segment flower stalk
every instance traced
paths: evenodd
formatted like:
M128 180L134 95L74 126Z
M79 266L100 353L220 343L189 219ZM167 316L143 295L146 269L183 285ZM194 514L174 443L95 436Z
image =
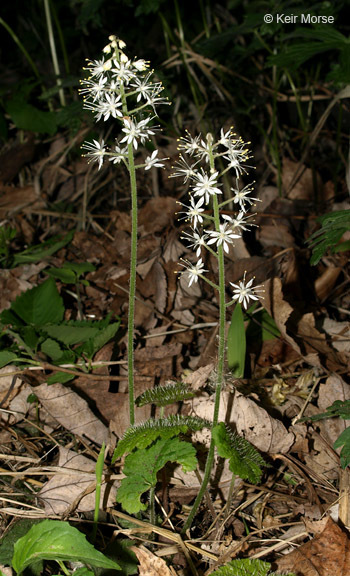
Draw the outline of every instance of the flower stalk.
M89 162L96 162L100 170L106 160L115 164L123 164L129 172L131 199L131 244L128 323L128 381L130 426L135 423L134 382L134 335L136 284L138 216L136 170L140 168L147 170L153 167L164 167L156 149L142 161L138 162L139 146L148 142L158 129L153 123L156 113L156 107L160 104L169 104L161 95L163 88L160 82L151 82L152 71L148 71L148 63L144 60L130 60L124 52L125 43L114 36L110 36L108 45L104 48L102 60L88 61L86 69L90 75L83 80L80 92L84 95L84 107L94 113L96 121L116 120L120 127L120 135L116 138L113 150L102 139L84 143L82 147Z
M225 268L225 253L229 253L230 247L236 238L240 238L243 230L248 230L251 223L247 221L246 211L257 199L250 197L251 187L247 186L242 189L239 185L239 177L246 172L245 162L250 158L245 143L230 130L226 133L222 130L220 139L215 143L212 135L208 134L205 141L199 136L192 138L189 134L180 140L179 151L197 159L192 165L180 154L177 168L173 176L184 176L184 183L190 181L190 205L185 213L192 226L192 233L184 233L182 238L191 242L190 246L194 249L198 260L196 264L184 260L186 270L180 273L188 275L190 286L201 278L218 292L219 311L218 360L212 427L212 431L218 423L222 387L224 383L225 355L226 340L225 335L226 309L229 305L226 301ZM213 466L215 451L214 439L212 434L208 451L203 478L198 494L183 528L184 533L190 527L208 486ZM261 288L252 286L253 278L246 283L245 276L239 285L233 284L232 304L239 301L246 309L250 299L258 300ZM220 204L218 199L221 194L219 179L230 170L234 170L236 178L236 187L232 187L233 197ZM216 257L218 265L218 285L203 275L207 272L202 256L202 249L205 249ZM221 210L230 201L240 209L235 218L221 213ZM219 174L215 162L220 159L228 164ZM206 228L201 236L201 229L206 223L215 229ZM203 206L211 206L212 214L208 214Z

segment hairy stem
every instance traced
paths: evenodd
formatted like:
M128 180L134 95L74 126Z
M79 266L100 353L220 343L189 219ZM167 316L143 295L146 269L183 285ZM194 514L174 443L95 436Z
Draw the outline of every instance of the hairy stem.
M129 402L129 409L130 425L134 425L135 419L134 388L134 325L135 305L136 283L137 248L137 225L138 221L137 206L137 193L136 172L134 158L133 146L132 143L128 145L128 159L131 190L131 217L132 221L131 240L130 280L129 283L129 299L128 322L128 380Z

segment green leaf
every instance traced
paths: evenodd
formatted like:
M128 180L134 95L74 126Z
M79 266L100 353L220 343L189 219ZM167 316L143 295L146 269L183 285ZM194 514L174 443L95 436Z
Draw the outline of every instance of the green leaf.
M29 247L28 249L15 255L13 261L13 266L26 263L35 263L46 259L59 250L71 241L74 235L74 232L70 232L62 238L56 236L52 238L41 244Z
M61 268L50 268L46 270L45 271L45 272L54 278L61 281L62 282L68 284L75 284L76 282L76 275L72 270Z
M198 431L205 427L210 428L211 423L201 418L176 415L172 415L166 418L151 419L140 424L129 427L124 434L123 438L119 442L115 450L112 460L113 463L126 452L131 452L136 448L142 449L148 446L159 437L168 439L178 435L181 433L185 434L189 431Z
M6 534L0 541L0 564L7 565L11 565L15 543L23 536L28 532L31 527L40 521L36 519L23 519L19 521L17 520Z
M83 263L65 262L61 268L50 268L45 272L64 283L70 284L74 284L78 282L80 276L88 272L94 271L96 269L94 265L88 262Z
M63 352L58 342L50 338L47 339L43 341L41 345L41 351L49 357L54 361L58 361L62 356Z
M261 468L267 465L259 453L248 441L229 430L224 423L220 423L213 428L212 435L219 455L229 460L229 467L232 473L237 475L244 480L244 478L255 484L259 482L261 478L262 472Z
M307 420L316 421L328 418L336 417L340 417L346 420L350 418L350 400L343 400L345 401L336 400L332 405L326 408L326 412L302 418L298 421L305 421Z
M340 435L334 443L333 447L335 450L343 445L340 455L340 460L342 469L344 469L350 465L350 427L347 427Z
M26 324L30 324L36 326L44 325L50 323L56 323L62 321L64 314L64 307L62 298L59 294L54 280L50 278L43 283L21 294L12 304L10 310L16 313Z
M15 97L6 103L6 110L16 127L20 129L40 133L46 133L50 135L55 135L57 128L56 114L52 112L42 111L28 103L20 97Z
M65 324L57 325L51 325L42 326L43 331L53 338L63 343L67 346L69 346L86 341L96 336L99 330L95 328L88 325L84 327L77 327Z
M7 350L3 350L1 351L0 352L0 369L8 364L9 364L17 359L18 355L13 352Z
M72 374L70 374L65 372L61 372L59 371L48 377L47 382L48 386L49 385L56 383L60 383L64 384L74 379L76 377Z
M310 261L311 265L316 265L329 248L332 252L336 252L339 247L338 243L346 231L350 229L350 210L344 210L340 211L337 211L323 215L316 220L321 223L321 229L317 230L307 241L313 252Z
M109 559L87 542L86 537L75 528L66 523L52 520L46 520L30 528L28 533L15 543L12 565L18 574L22 573L24 569L39 560L79 561L90 566L100 567L115 570L120 568L118 564Z
M96 352L102 348L106 343L113 339L115 335L118 331L120 327L120 319L118 322L114 322L103 328L98 330L97 334L80 347L76 349L76 354L86 354L90 358L92 358Z
M241 379L244 375L245 360L246 352L246 337L244 323L244 319L241 305L237 303L233 312L228 334L227 343L227 356L228 366L234 376Z
M271 567L270 563L262 561L258 559L240 559L238 560L233 560L211 573L211 576L267 576Z
M116 559L120 565L122 570L123 576L130 576L138 573L139 563L137 558L134 552L129 548L135 544L135 542L129 539L116 539L109 542L104 552L112 559ZM129 523L131 529L135 528L135 524ZM119 519L118 523L122 524L123 520Z
M302 36L305 40L300 42L288 43L284 42L279 52L268 57L268 64L283 67L293 71L298 68L309 59L315 56L331 50L343 51L347 51L349 46L349 40L342 34L334 28L330 26L320 25L311 29L305 28L297 28L294 32L294 36ZM291 34L288 39L291 39Z
M94 572L93 572L86 567L81 567L74 570L74 576L95 576Z
M144 510L148 507L140 501L142 494L155 487L157 482L157 473L165 466L167 462L176 462L180 464L185 472L187 472L195 469L197 465L196 452L194 447L190 443L181 441L177 438L159 439L151 446L147 448L137 450L126 457L123 471L126 476L122 481L119 489L117 493L117 500L129 514L135 514L142 510Z

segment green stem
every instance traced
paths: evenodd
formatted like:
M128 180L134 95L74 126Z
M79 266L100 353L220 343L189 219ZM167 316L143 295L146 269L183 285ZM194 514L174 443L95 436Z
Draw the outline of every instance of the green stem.
M67 576L71 576L71 574L65 565L63 561L59 560L56 560L60 567L63 573Z
M225 283L224 254L223 247L221 244L218 248L219 289L219 334L218 357L217 380L215 395L212 429L217 425L218 421L220 404L221 392L224 376L225 346ZM183 527L183 532L189 529L200 505L208 485L214 460L215 446L212 435L206 462L204 474L201 486L190 513ZM214 218L216 231L220 231L220 224L219 205L217 196L215 194L213 201ZM209 145L210 169L212 174L215 172L214 157L210 147L212 138L209 134L207 138Z
M138 221L137 206L137 194L136 171L135 167L133 146L132 143L128 145L128 162L131 190L131 218L132 222L131 239L130 281L129 282L129 300L128 323L128 379L129 401L129 409L130 425L133 425L135 420L134 393L134 326L135 306L136 284L137 247L137 225Z
M132 225L131 234L131 248L130 269L129 292L128 329L128 384L129 406L129 415L130 427L135 423L134 385L134 328L135 306L136 284L137 248L137 234L138 218L136 170L134 158L134 154L133 143L128 143L128 162L127 166L129 173L131 193L131 221ZM124 116L129 116L125 91L123 84L121 82L120 87L120 91Z
M150 512L150 524L154 526L155 524L155 488L153 485L150 489L149 495L150 505L149 514Z
M99 514L100 503L101 495L101 488L103 471L104 463L105 447L105 443L103 441L101 448L96 464L95 472L96 478L96 485L95 502L94 517L92 535L91 540L94 545L96 539Z

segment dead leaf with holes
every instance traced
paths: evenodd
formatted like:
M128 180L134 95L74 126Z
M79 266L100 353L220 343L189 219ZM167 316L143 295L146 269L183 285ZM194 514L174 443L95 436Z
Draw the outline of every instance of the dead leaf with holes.
M289 554L278 560L276 564L278 571L285 572L293 572L299 576L349 576L350 572L350 547L348 535L340 529L338 525L329 517L322 532L318 534L311 540Z

